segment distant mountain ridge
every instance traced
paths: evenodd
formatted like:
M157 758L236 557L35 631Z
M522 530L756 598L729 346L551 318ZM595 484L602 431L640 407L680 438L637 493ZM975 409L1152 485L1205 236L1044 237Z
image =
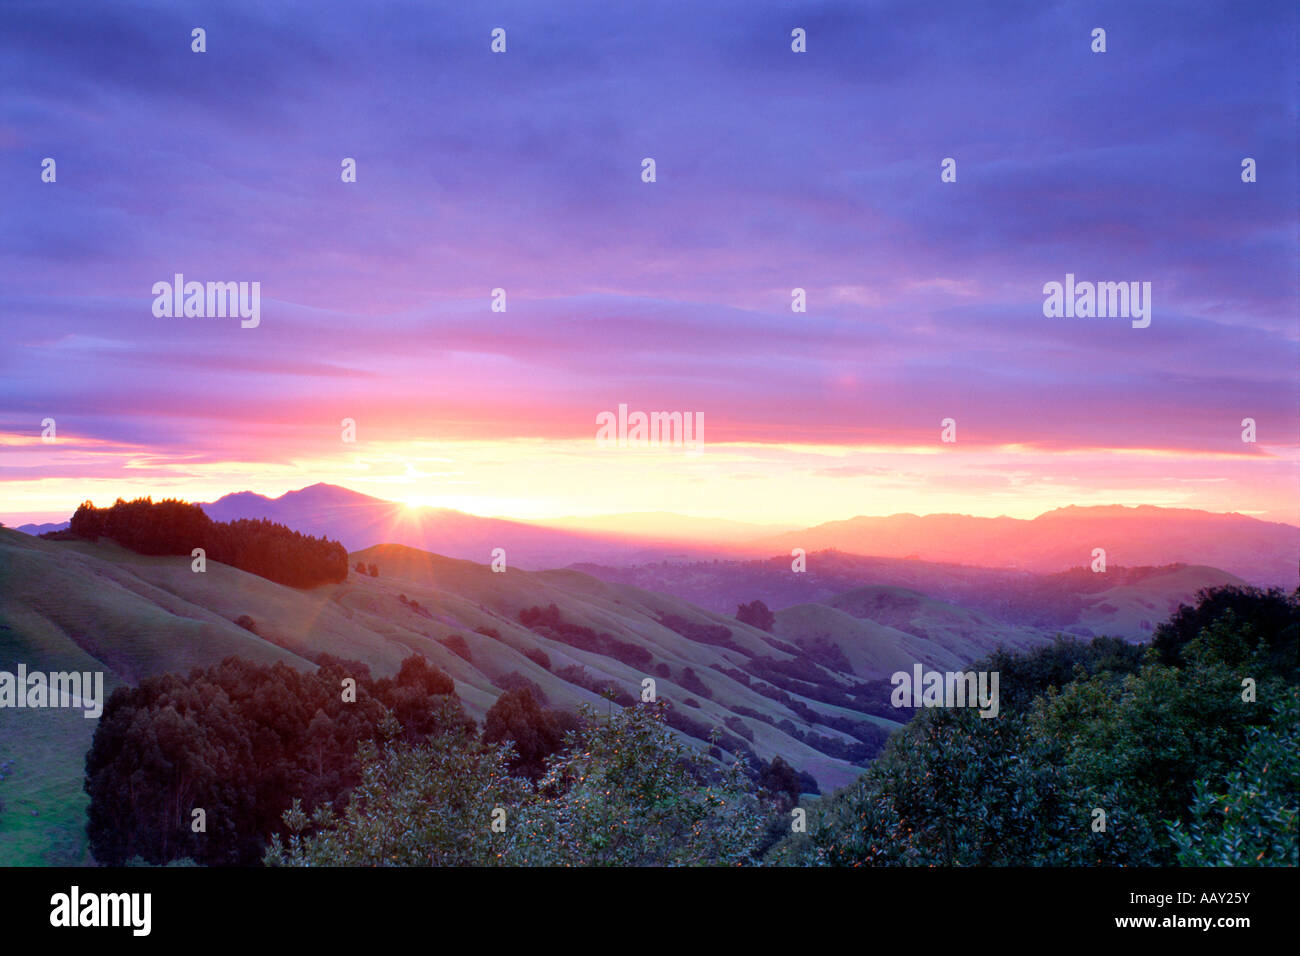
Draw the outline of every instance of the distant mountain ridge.
M902 558L1049 573L1091 564L1094 548L1104 548L1107 565L1158 566L1180 563L1209 565L1261 586L1280 586L1289 590L1300 584L1300 527L1233 514L1144 506L1069 506L1044 513L1033 519L987 518L948 514L850 518L752 542L770 552L833 550L884 558Z
M284 524L297 531L340 541L350 552L382 544L397 544L482 563L490 562L494 549L504 549L508 566L534 570L565 566L583 560L655 560L703 553L701 548L612 534L597 535L540 526L507 519L481 517L453 510L428 507L414 508L332 485L320 483L272 499L252 492L230 494L200 507L215 521L229 521L244 518L263 518Z
M62 522L54 522L39 524L26 524L18 526L15 530L27 534L35 536L62 530L66 530L69 526L70 522L66 520Z
M1080 566L1052 573L809 550L805 573L793 573L788 553L756 560L719 560L721 549L698 550L692 560L641 559L642 564L521 571L521 554L552 555L589 549L628 562L645 542L602 539L437 509L413 509L341 488L319 484L272 499L244 491L201 507L216 521L260 516L307 534L390 541L397 533L440 540L472 554L466 561L392 542L352 549L347 565L375 566L376 575L350 571L343 582L308 589L287 587L212 560L197 574L187 556L139 555L107 539L39 538L0 528L0 664L22 661L37 670L102 670L106 690L233 656L309 669L322 653L362 661L378 674L392 674L406 655L417 651L452 677L470 715L480 719L506 687L535 686L551 706L601 705L606 687L621 701L633 701L649 675L674 711L677 729L700 744L718 727L726 750L782 757L829 788L847 784L906 715L889 706L889 673L918 664L940 670L960 669L1000 646L1022 650L1041 645L1058 633L1107 634L1140 640L1200 588L1242 583L1240 578L1203 564L1129 568L1110 562L1104 574ZM84 862L84 768L93 724L74 712L3 709L0 713L0 755L34 771L8 790L5 828L21 820L26 859ZM770 634L734 619L736 604L762 597L776 613ZM489 568L491 546L509 549L508 574ZM1192 512L1192 525L1225 517ZM1118 511L1100 518L1124 522L1133 515Z
M1047 573L1090 565L1095 547L1105 549L1107 565L1132 567L1183 564L1211 566L1257 586L1295 588L1300 581L1300 527L1240 515L1151 506L1066 506L1029 519L976 517L958 514L859 516L793 531L749 537L747 531L762 526L662 513L643 513L528 522L478 516L450 509L407 506L324 482L271 498L249 491L232 493L200 506L215 521L265 517L307 534L330 537L350 551L392 542L467 560L489 561L495 548L504 548L508 565L535 570L585 563L624 567L659 561L685 562L789 555L792 550L842 552L860 556ZM18 530L38 535L67 525L22 525Z
M760 537L797 530L796 524L770 525L721 519L691 517L669 512L657 511L533 520L528 523L536 526L599 534L626 534L658 541L668 540L680 543L737 545L750 542Z

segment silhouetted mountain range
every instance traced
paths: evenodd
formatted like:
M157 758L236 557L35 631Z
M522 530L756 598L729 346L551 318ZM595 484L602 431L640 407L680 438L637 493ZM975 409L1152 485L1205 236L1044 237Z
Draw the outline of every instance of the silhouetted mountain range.
M216 521L263 517L307 534L331 537L353 551L383 543L402 544L476 562L488 562L495 548L504 548L509 566L536 570L582 563L626 567L661 561L689 562L788 555L797 547L807 552L836 551L862 556L1049 573L1092 565L1095 548L1104 549L1108 566L1147 567L1186 564L1214 567L1254 585L1295 588L1300 570L1300 527L1240 515L1147 506L1069 506L1030 519L974 517L960 514L861 516L800 530L746 538L746 524L655 513L572 519L573 527L564 527L560 519L537 523L481 517L449 509L407 506L320 482L274 499L248 491L231 494L201 507ZM22 525L18 530L36 535L65 525Z
M752 545L769 553L788 553L793 547L813 551L831 549L862 555L904 558L1050 573L1092 564L1093 549L1102 548L1109 566L1155 566L1184 563L1214 566L1257 585L1295 588L1300 570L1300 528L1239 515L1149 506L1072 506L1049 511L1031 520L950 515L857 517L762 539Z

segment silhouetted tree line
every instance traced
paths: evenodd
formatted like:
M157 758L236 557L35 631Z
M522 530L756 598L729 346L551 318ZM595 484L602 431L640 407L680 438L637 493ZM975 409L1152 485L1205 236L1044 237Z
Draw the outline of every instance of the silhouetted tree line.
M682 636L699 643L708 644L742 652L745 652L734 640L731 630L723 625L707 624L698 624L680 616L669 613L659 617L659 623Z
M576 665L566 665L554 671L557 677L588 690L593 693L606 697L621 706L632 706L636 702L634 697L615 682L598 678L583 667Z
M829 704L890 719L897 719L897 711L889 705L889 686L887 682L863 683L842 686L804 657L790 661L775 661L769 658L753 657L751 665L754 674L764 680L754 681L746 673L736 668L716 664L713 668L765 696L783 703L797 710L801 707L812 713L805 705L790 696L795 694ZM805 678L814 678L815 683Z
M253 865L260 860L271 834L285 832L282 816L296 796L310 809L328 801L342 809L359 780L358 743L375 737L381 721L391 713L411 742L439 733L471 734L475 725L465 714L450 678L416 655L404 661L396 678L373 679L366 665L322 655L316 673L304 673L279 662L268 667L233 657L207 669L147 678L136 687L116 689L106 704L87 757L85 788L90 797L87 828L92 852L100 864L119 865L137 855L154 865L185 857L207 865ZM193 832L196 809L204 810L206 832ZM347 678L355 680L355 701L345 701Z
M691 640L735 650L751 658L750 669L761 681L732 666L714 665L714 669L768 697L781 702L810 724L822 724L851 736L852 740L798 729L787 719L780 729L821 752L864 767L880 753L889 734L871 722L817 712L798 697L805 697L838 707L898 720L897 711L889 704L890 685L886 682L842 684L826 668L852 675L851 665L841 649L829 640L815 640L803 649L769 638L769 644L797 655L788 661L755 655L735 644L732 633L726 626L699 624L669 613L660 617L660 623ZM649 668L654 659L650 651L565 620L556 605L525 607L518 615L519 622L539 634L579 648L609 656L635 667ZM633 696L573 664L556 670L557 676L593 692L608 696L623 707L634 703ZM693 694L712 699L714 693L691 667L676 673L662 661L653 672L673 680ZM705 741L715 729L671 707L662 715L671 728ZM775 616L759 599L738 608L738 619L766 630L774 626ZM729 726L720 743L734 754L752 753L738 726Z
M652 654L643 647L616 639L612 635L564 620L557 606L553 603L544 608L536 606L521 610L518 616L520 623L540 634L577 648L608 656L634 667L647 667L653 659Z
M713 699L713 693L691 667L685 667L678 676L677 682L685 689L708 699Z
M843 732L854 738L855 742L799 729L788 718L775 721L757 711L740 706L732 706L733 711L771 723L790 736L823 753L863 766L879 754L888 738L888 733L878 726L867 721L816 711L804 702L772 684L751 680L748 675L737 669L715 664L715 669L758 693L783 704L810 725L820 724ZM864 713L882 710L877 715L893 720L898 720L898 712L887 704L887 693L884 703L851 703L845 706ZM817 696L815 687L811 696Z
M455 694L454 680L416 654L406 659L395 677L374 679L366 665L321 654L316 673L303 673L282 663L262 665L235 658L182 675L147 678L136 687L118 689L108 701L86 761L85 788L90 797L87 828L93 854L101 864L121 865L135 859L154 865L190 861L204 865L255 865L271 845L320 811L351 815L351 802L366 792L366 761L375 755L374 745L434 749L459 766L460 759L509 742L502 756L509 773L540 786L525 793L564 801L567 789L581 786L584 776L555 775L554 768L590 728L576 715L542 707L538 685L516 672L501 679L508 687L488 712L481 739ZM776 759L769 764L758 759L747 744L754 734L744 721L731 716L725 730L689 719L664 702L657 713L667 725L707 743L709 753L725 762L723 747L740 759L739 767L781 811L801 792L817 792L816 780ZM474 782L453 775L439 784L456 807L475 801ZM386 776L384 786L404 787L412 781ZM637 703L624 691L618 695L630 714ZM202 811L203 828L195 832L196 811ZM596 679L584 673L579 683L597 685ZM780 828L769 819L766 829L778 836ZM622 760L622 748L615 745L612 759ZM604 765L583 772L606 773Z
M277 523L262 519L242 519L230 522L213 522L199 506L171 498L155 503L148 497L127 502L119 498L113 506L101 510L88 501L82 504L71 519L69 531L81 538L107 537L136 552L148 555L190 555L194 548L203 548L208 559L221 562L285 585L304 588L346 580L348 571L346 550L336 541L304 535Z

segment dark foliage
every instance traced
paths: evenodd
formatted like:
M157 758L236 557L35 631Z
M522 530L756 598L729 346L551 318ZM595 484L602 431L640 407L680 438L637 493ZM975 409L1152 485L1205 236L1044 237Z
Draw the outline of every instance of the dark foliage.
M713 693L692 668L687 667L682 670L677 682L685 689L707 699L713 699Z
M789 718L776 721L768 714L742 706L732 707L738 714L774 725L788 735L823 753L864 766L882 751L890 734L880 726L865 720L856 720L840 715L824 714L813 709L802 701L767 685L753 685L758 692L770 691L767 695L779 700L807 723L828 726L849 735L853 741L800 729ZM889 714L891 718L896 719L896 714Z
M969 708L924 709L898 733L864 776L818 808L820 819L809 831L817 862L856 865L1062 866L1295 865L1300 853L1296 833L1296 716L1300 708L1291 631L1299 596L1233 587L1202 591L1196 608L1182 608L1161 628L1161 646L1147 649L1110 639L1067 640L1023 654L999 652L973 668L1000 672L1001 712L987 721ZM1104 830L1095 826L1099 810L1106 813Z
M752 681L748 675L737 669L715 664L716 670L772 699L781 701L804 716L812 711L805 704L793 698L792 694L856 711L897 720L897 711L889 705L889 686L887 682L861 682L841 684L811 660L801 658L785 661L756 656L750 663L753 673L769 682Z
M794 644L789 643L773 637L768 636L763 639L768 645L784 653L797 657L804 653L802 648Z
M754 738L753 732L744 722L740 717L735 716L731 716L726 718L724 722L726 726L738 735L747 741L752 743Z
M498 678L495 682L498 687L504 691L511 691L528 690L537 703L544 706L548 703L547 696L536 682L517 671L513 671L503 677Z
M523 651L524 656L548 671L551 669L551 662L548 655L544 651L539 648L529 648Z
M555 671L555 675L568 682L584 688L593 693L609 698L621 706L633 706L637 700L629 693L611 681L599 679L579 665L568 665Z
M453 634L439 641L446 647L468 662L472 662L471 652L467 642L463 636L458 634Z
M1279 676L1288 676L1300 663L1300 590L1289 596L1278 587L1266 591L1253 587L1227 586L1199 591L1196 607L1181 605L1171 618L1156 628L1152 642L1163 663L1172 665L1182 662L1184 648L1205 629L1222 619L1229 610L1239 619L1249 621L1257 637L1266 641L1269 670Z
M736 619L742 623L748 624L765 631L771 632L775 624L775 615L766 605L763 601L757 599L747 604L742 604L737 607Z
M760 769L757 781L761 789L773 797L782 811L792 808L797 802L802 790L802 782L797 771L780 756L776 755L771 762L763 765Z
M266 667L236 658L188 674L146 678L137 687L116 689L106 704L86 760L85 790L90 796L87 830L92 851L100 863L117 866L136 856L155 866L186 857L206 865L255 865L272 833L285 833L281 817L295 795L311 808L328 801L342 807L358 780L357 743L373 738L387 710L398 716L409 740L440 732L467 734L474 727L452 693L452 680L416 656L405 661L396 679L371 680L368 670L323 655L319 670L309 675L280 663ZM205 810L207 832L193 833L191 823L193 809ZM356 680L356 701L344 701L344 678Z
M82 503L71 520L69 530L80 538L107 537L136 552L149 555L190 555L195 548L203 548L209 560L221 562L287 586L306 588L344 581L347 575L347 555L341 543L305 535L267 520L212 521L198 505L170 499L155 503L148 497L127 502L119 498L113 506L100 510L90 502Z
M483 734L483 742L490 744L512 741L515 748L509 766L512 773L538 780L545 772L547 758L563 749L566 733L577 729L578 719L570 713L542 708L528 687L523 687L503 693L487 712Z
M804 771L800 771L798 774L800 789L800 793L807 793L817 795L821 795L820 785L814 776Z
M980 668L999 673L999 700L1002 711L1026 711L1032 701L1052 687L1061 688L1081 675L1086 677L1104 673L1120 676L1136 673L1141 665L1145 649L1142 645L1131 644L1119 638L1099 637L1085 641L1059 635L1052 644L1036 648L1026 652L995 651Z
M653 661L653 655L643 647L616 639L612 635L564 620L557 606L553 603L544 608L534 606L520 611L519 616L520 623L540 634L577 648L610 657L634 667L645 668Z
M807 641L801 649L804 654L814 662L828 669L848 674L854 673L851 663L839 645L828 638L818 637Z
M743 648L736 644L731 631L723 625L699 624L674 614L667 614L659 618L659 623L679 634L693 641L743 652Z
M669 726L688 736L704 742L708 741L713 728L699 721L685 715L675 708L669 707L664 710L664 717Z

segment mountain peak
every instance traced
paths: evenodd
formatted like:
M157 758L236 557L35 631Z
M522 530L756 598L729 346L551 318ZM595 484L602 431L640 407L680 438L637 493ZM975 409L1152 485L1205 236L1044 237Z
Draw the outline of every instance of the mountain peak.
M272 500L260 494L249 490L239 492L229 493L218 498L213 504L220 503L230 503L260 501L269 501Z
M279 502L309 502L315 504L352 504L378 502L380 499L340 486L322 482L318 482L303 488L286 492L275 500Z

